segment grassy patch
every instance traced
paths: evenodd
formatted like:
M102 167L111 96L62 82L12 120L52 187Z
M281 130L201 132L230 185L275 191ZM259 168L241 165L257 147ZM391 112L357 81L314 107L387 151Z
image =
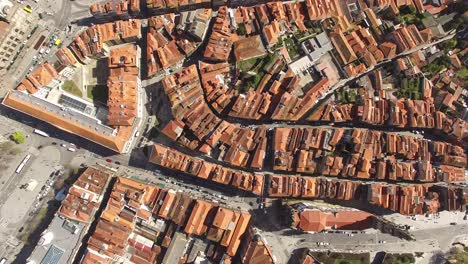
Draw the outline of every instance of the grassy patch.
M72 80L66 80L62 86L62 89L67 92L76 96L81 97L82 97L82 92L75 83L76 82L70 81Z
M428 73L430 78L436 74L447 68L451 65L450 59L445 55L443 55L435 60L431 63L427 65L422 68L423 72Z
M451 251L449 256L448 257L448 263L455 263L457 264L468 263L468 249L466 246L464 249L458 248L453 248Z
M103 103L107 103L108 97L108 87L105 85L88 85L87 88L87 97L95 101L98 101Z
M356 101L357 91L354 89L350 90L341 90L338 94L338 99L341 105L342 104L346 104L353 103Z
M355 253L357 254L350 253L328 252L330 253L324 252L313 252L312 255L318 259L321 262L325 264L369 264L369 260L370 258L368 253Z
M415 263L415 259L413 255L411 254L387 254L384 259L383 262L383 264L408 264Z
M253 58L248 60L242 61L237 64L238 68L241 72L244 72L251 71L254 67L255 66L260 63L263 57L258 57L260 58Z
M237 68L240 70L241 74L242 85L233 88L241 92L245 92L251 89L255 89L259 84L268 68L272 66L276 59L276 55L272 54L268 54L268 55L261 57L248 60L241 62L237 63ZM256 74L250 74L249 72L254 73Z
M15 146L15 143L14 143L10 141L6 141L8 142L0 143L0 172L5 170L9 168L12 161L14 157L22 152L21 148Z
M298 46L300 46L296 43L295 43L294 39L290 38L287 38L283 40L286 48L291 59L294 59L298 57L299 55L299 51Z
M418 100L422 99L423 87L424 82L422 78L405 78L401 80L400 84L400 88L397 92L396 95L401 98L405 98L409 99Z

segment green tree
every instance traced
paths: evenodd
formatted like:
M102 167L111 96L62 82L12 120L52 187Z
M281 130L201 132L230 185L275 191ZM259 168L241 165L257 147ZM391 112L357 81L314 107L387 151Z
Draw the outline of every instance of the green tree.
M339 264L351 264L351 262L346 260L341 260L340 259Z
M304 25L308 28L313 28L313 24L312 21L308 20L306 20L305 22L304 20Z
M468 81L468 68L464 66L465 67L463 67L457 72L456 76L464 81Z
M17 131L12 134L11 139L17 143L17 144L21 144L24 143L25 139L25 138L22 132L18 131Z
M401 14L406 15L404 14L408 14L415 15L417 13L417 9L413 6L409 6L408 5L404 6L399 9Z
M447 52L451 50L457 46L457 40L455 39L451 39L447 41L446 41L441 44L441 46L445 52Z
M238 35L245 35L246 33L246 29L244 23L240 23L239 25L238 23L238 27L236 31Z

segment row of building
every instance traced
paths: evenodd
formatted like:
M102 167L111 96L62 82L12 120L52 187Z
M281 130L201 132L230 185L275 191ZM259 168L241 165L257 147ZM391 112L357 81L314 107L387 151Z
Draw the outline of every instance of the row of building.
M268 176L233 170L209 163L201 159L192 157L159 145L154 145L150 155L150 162L175 171L179 171L196 177L226 185L239 189L249 191L256 195L262 195L263 183L265 181L265 188L268 192L267 197L315 199L326 199L347 201L352 200L357 200L369 205L373 205L404 214L420 214L428 212L436 212L441 208L447 210L462 210L467 203L467 193L464 188L458 187L427 184L395 184L355 181L335 178L313 177L308 177L276 174ZM449 171L457 167L445 165L440 167L446 177L460 177ZM457 169L457 173L465 171Z
M132 19L128 20L119 20L101 24L93 25L87 28L78 35L77 35L69 46L63 49L70 49L80 63L86 64L95 59L106 56L108 53L108 48L112 46L136 41L141 38L141 21L136 19Z
M434 182L440 181L449 182L461 182L465 181L466 156L462 147L439 141L433 141L392 133L363 129L343 129L307 128L276 128L274 138L274 169L278 171L290 171L314 175L324 175L328 176L360 179L365 180L369 179L399 182L403 181Z
M267 147L266 129L262 127L248 128L220 119L217 115L223 115L227 110L230 117L262 117L257 115L258 111L265 114L273 107L275 117L286 115L296 120L312 107L315 98L323 93L322 87L328 87L327 78L323 79L309 89L304 99L299 98L281 90L288 89L292 92L298 85L300 79L291 71L281 74L284 88L280 88L281 82L275 80L268 92L263 92L263 88L249 94L238 94L228 87L230 67L227 63L210 63L200 62L198 72L196 65L192 65L164 78L162 84L171 105L174 118L161 131L168 137L193 150L197 150L203 153L236 166L262 169ZM277 73L283 63L280 58L272 64L272 73ZM260 86L265 87L271 74L266 74L266 81L261 81ZM292 106L288 104L289 100L294 101ZM205 102L204 93L209 104ZM270 92L276 93L273 98ZM277 101L272 104L270 100ZM210 109L214 108L216 114ZM281 117L280 119L289 119Z
M205 102L196 65L192 65L179 71L172 75L165 77L162 81L163 86L172 108L174 119L167 124L161 131L170 138L191 149L196 150L236 166L242 167L251 166L258 169L262 168L267 146L266 129L262 128L253 129L240 126L220 119L214 114Z
M86 169L68 189L65 197L62 201L58 211L47 228L42 234L36 246L28 259L28 263L58 263L62 264L73 263L74 259L79 259L78 253L82 240L88 232L98 210L104 200L106 188L107 188L114 174L90 167Z
M210 202L194 199L183 193L137 182L129 179L118 177L114 184L107 204L97 222L96 228L87 241L87 249L85 255L81 258L81 263L107 263L118 261L129 263L205 263L218 262L231 263L233 257L238 256L248 264L254 256L251 251L253 246L273 263L274 257L267 245L258 245L253 239L249 213L222 207Z
M396 82L388 81L382 70L374 70L370 76L372 90L354 89L359 91L359 101L342 104L332 103L320 106L308 119L315 121L346 122L352 121L370 125L414 129L434 129L440 132L451 136L460 141L467 137L466 131L467 123L463 120L466 116L462 99L467 96L459 84L450 80L448 76L454 71L448 70L436 75L430 80L418 74L412 74ZM401 68L400 62L409 61L410 65L414 60L412 55L410 58L396 60L397 68ZM408 95L409 86L413 86L413 91ZM398 87L394 90L393 86Z
M120 177L113 178L113 172L105 172L96 168L87 168L68 189L67 194L51 224L43 233L41 239L28 260L32 263L113 263L117 261L128 263L182 263L219 262L230 263L234 257L241 259L241 263L275 263L275 257L266 242L250 223L251 215L242 211L221 207L214 203L195 199L186 194L169 189L165 189ZM84 255L77 254L82 246L86 249ZM102 201L106 203L102 211L98 214ZM90 227L93 222L97 226L91 231ZM258 262L258 258L268 262ZM89 231L89 238L85 237ZM105 191L111 188L110 192Z
M122 20L134 18L140 18L144 12L154 15L159 15L164 13L168 13L176 11L186 11L198 9L216 7L227 3L225 1L213 0L108 0L104 2L91 4L89 9L90 13L95 20L99 22L107 22L115 20Z
M240 85L239 78L231 75L230 66L226 63L220 63L212 64L203 62L199 64L200 74L203 91L206 96L206 100L219 115L227 115L235 118L259 120L263 119L286 120L297 120L303 116L314 106L318 99L324 96L332 85L336 83L336 80L330 81L328 72L318 66L317 68L322 75L314 81L305 85L301 81L301 76L296 74L289 68L285 68L286 66L281 58L273 57L272 61L265 70L265 74L262 77L257 86L247 92L243 93L232 87ZM303 90L307 90L304 94L300 96L303 92Z
M285 175L273 175L269 177L268 197L287 198L316 199L324 199L335 202L346 201L358 201L362 203L362 206L375 206L405 215L411 215L437 212L440 210L464 210L468 200L468 193L465 188L456 186L446 186L431 184L393 184L372 182L372 183L339 179L333 179L321 177L308 177Z
M195 177L205 180L210 181L242 190L258 195L262 195L264 186L264 176L261 174L256 174L244 171L229 168L187 155L180 152L158 144L155 144L151 149L149 158L149 162L172 170L182 172Z
M174 13L170 13L163 15L151 17L148 20L147 47L147 61L148 77L162 74L170 70L174 70L180 67L185 58L189 56L198 48L205 37L211 19L212 13L211 9L197 9L193 11L181 12L177 20Z
M442 133L453 137L459 141L467 137L466 132L468 125L465 121L459 118L453 118L438 110L434 104L433 100L415 100L402 98L395 100L378 98L377 100L369 98L352 104L331 104L323 105L316 110L308 119L314 121L347 122L353 121L374 126L378 126L393 127L411 129L433 129Z

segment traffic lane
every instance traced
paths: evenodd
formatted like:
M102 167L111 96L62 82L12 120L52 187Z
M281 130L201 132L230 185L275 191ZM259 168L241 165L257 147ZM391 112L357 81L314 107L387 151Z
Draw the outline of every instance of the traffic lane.
M325 234L322 236L309 237L305 239L300 239L295 245L297 248L302 247L316 248L322 250L336 250L353 252L362 250L363 251L377 252L381 251L405 253L412 252L432 252L440 249L439 245L436 240L426 239L428 240L408 241L390 236L391 235L379 233L381 234L359 234L352 237L349 237L345 235ZM378 241L386 241L383 243ZM325 245L321 244L325 241Z
M361 231L354 231L356 233L352 233L353 231L343 231L346 233L328 233L326 232L313 234L309 233L294 235L292 236L297 236L298 240L296 244L300 245L303 243L307 243L328 242L332 246L347 246L366 245L370 245L377 244L381 241L386 241L380 243L402 242L400 241L406 241L385 233L381 233L375 230L371 230L373 233L361 233ZM289 231L286 231L282 233L289 233Z
M463 239L468 237L468 224L459 224L452 226L448 226L439 228L414 231L412 233L416 238L417 240L421 240L432 239L437 241L443 251L447 251L451 247L453 242L457 240Z
M255 209L256 207L256 197L246 197L244 193L231 190L226 193L226 186L216 186L205 181L189 176L187 177L173 172L167 173L159 170L155 171L145 170L140 168L128 167L124 165L118 165L114 163L111 163L99 158L89 157L83 165L90 166L96 165L96 163L100 163L104 165L118 170L117 175L135 179L155 185L160 184L167 188L178 190L191 194L196 195L201 199L215 201L224 206L229 206L233 208L248 210Z

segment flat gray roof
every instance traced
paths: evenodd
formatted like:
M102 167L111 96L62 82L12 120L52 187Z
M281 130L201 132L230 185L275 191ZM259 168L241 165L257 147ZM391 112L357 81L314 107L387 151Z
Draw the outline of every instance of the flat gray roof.
M187 239L185 234L178 232L176 232L171 241L171 243L168 249L167 250L162 262L164 264L171 264L178 263L180 259L184 256L188 242L188 239Z
M80 237L86 225L85 224L59 218L58 216L55 216L45 232L51 232L53 236L52 240L47 245L37 245L28 260L37 264L67 264L72 262L72 254L75 248L79 247L81 243ZM75 235L70 231L75 229L73 228L69 228L73 225L79 230Z
M14 90L10 92L10 96L20 100L39 107L47 111L63 117L67 119L83 126L88 127L99 133L109 136L113 134L114 129L105 125L100 123L100 121L91 117L85 115L77 111L71 109L64 106L60 106L38 97L21 92L21 91Z

